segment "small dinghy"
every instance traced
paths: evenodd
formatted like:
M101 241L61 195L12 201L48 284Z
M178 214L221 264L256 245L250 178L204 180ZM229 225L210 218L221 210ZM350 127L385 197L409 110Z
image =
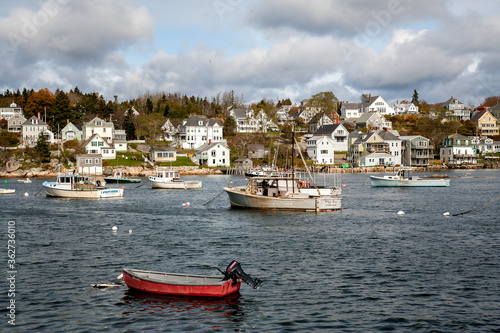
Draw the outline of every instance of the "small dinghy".
M219 270L224 276L212 276L172 273L140 270L123 268L123 276L125 283L129 288L150 293L168 295L198 296L221 297L240 292L239 291L242 281L257 289L262 282L260 279L253 279L243 271L239 262L233 260L224 271Z

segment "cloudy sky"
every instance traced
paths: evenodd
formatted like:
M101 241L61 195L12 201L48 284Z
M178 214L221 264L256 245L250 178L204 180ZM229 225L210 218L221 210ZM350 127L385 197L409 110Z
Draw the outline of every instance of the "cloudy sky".
M332 91L340 100L358 102L361 94L381 95L389 102L411 98L414 88L429 103L443 102L453 96L466 104L477 105L486 97L500 94L500 2L493 0L345 0L186 0L182 1L166 0L10 0L0 2L0 91L27 88L39 89L43 88L69 90L77 86L84 92L100 91L108 100L117 94L120 101L136 97L146 92L175 92L203 97L232 90L248 103L264 98L273 100L287 98L297 102L321 91Z

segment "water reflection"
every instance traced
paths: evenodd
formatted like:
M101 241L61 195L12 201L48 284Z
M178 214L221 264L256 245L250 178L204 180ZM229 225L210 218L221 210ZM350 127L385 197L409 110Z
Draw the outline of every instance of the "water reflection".
M178 328L186 327L190 327L190 331L196 330L196 327L203 331L209 331L228 326L234 327L235 323L242 323L245 319L245 314L241 305L240 293L234 294L219 298L211 297L199 297L179 296L159 295L141 292L130 289L124 293L123 302L127 309L122 313L124 318L131 322L147 319L144 316L151 316L151 321L155 321L160 316L170 327L180 325Z

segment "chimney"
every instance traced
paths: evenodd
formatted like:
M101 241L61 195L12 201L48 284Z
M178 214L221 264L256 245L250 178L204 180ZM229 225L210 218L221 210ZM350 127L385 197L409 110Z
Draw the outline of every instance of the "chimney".
M67 124L69 124L69 119L67 119Z
M38 112L38 115L37 115L40 120L40 112Z
M369 95L369 102L371 102L371 92Z

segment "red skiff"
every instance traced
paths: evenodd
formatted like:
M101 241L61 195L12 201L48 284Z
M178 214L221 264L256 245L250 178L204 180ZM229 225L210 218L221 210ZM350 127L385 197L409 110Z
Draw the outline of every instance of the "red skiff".
M233 279L226 279L222 276L215 276L193 275L173 273L149 271L132 269L123 269L123 275L124 281L129 288L145 292L158 294L171 295L200 296L221 297L239 292L242 280L239 277L234 283Z

